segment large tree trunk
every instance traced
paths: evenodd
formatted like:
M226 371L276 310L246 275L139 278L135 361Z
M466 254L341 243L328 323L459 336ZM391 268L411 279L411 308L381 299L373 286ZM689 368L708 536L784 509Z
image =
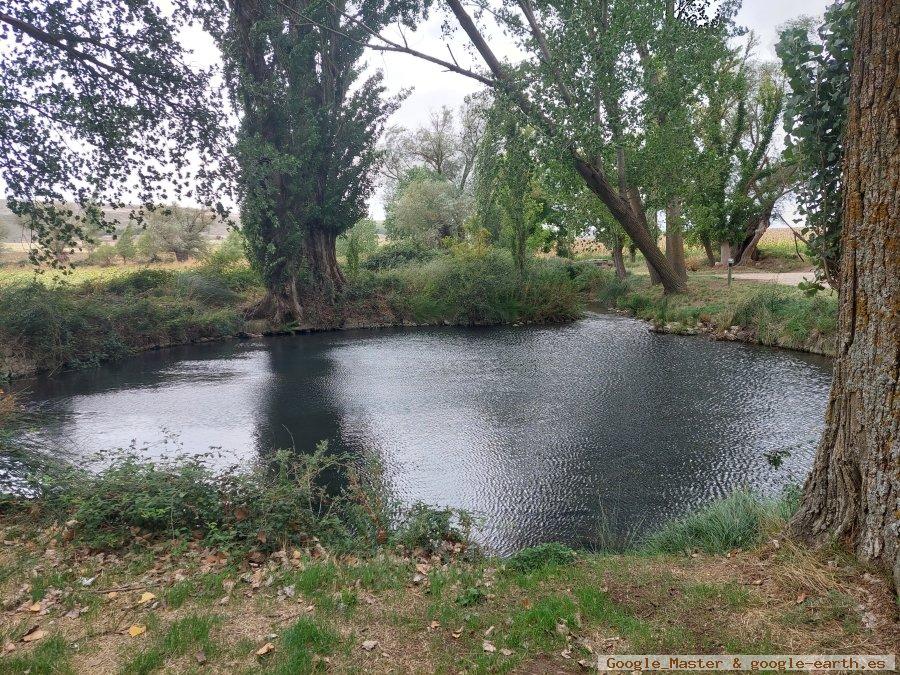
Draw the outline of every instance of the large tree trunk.
M311 230L307 233L305 243L307 264L309 269L310 285L308 292L330 295L342 288L346 281L345 277L336 259L336 241L337 235L331 231L316 228Z
M631 192L631 201L632 207L640 216L641 222L644 228L657 243L659 236L659 231L656 210L652 211L652 227L648 220L647 215L636 189ZM645 262L650 280L652 286L662 283L658 272L650 262L645 259Z
M712 243L708 237L702 237L701 242L703 246L707 259L709 266L711 267L715 266L716 261L715 256L713 250Z
M816 542L825 542L833 537L847 544L860 558L893 571L895 585L900 591L900 560L898 538L900 514L900 394L897 387L900 364L900 152L898 146L900 9L898 1L860 0L846 134L839 326L837 354L825 428L798 512L791 523L795 535Z
M764 215L760 217L755 228L743 240L734 255L735 265L739 265L746 264L756 259L757 248L760 240L765 233L769 226L769 217Z
M681 202L677 199L672 199L666 207L666 225L665 238L666 256L675 271L683 281L687 281L687 272L685 258Z
M637 213L628 199L622 197L614 191L602 173L595 167L576 156L575 161L576 168L589 188L601 199L635 244L658 275L666 293L682 292L685 288L685 282L680 278L662 252L646 226L643 213Z
M618 279L623 280L626 278L626 271L623 252L624 245L621 237L616 236L613 242L612 249L612 254L616 275Z

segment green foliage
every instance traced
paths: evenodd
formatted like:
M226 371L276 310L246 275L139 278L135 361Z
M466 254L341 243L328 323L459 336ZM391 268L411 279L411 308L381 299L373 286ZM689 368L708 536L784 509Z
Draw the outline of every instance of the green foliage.
M112 234L117 223L101 213L96 204L159 204L185 194L190 183L191 196L212 201L211 183L218 170L221 119L225 119L217 104L222 99L211 92L209 71L194 68L178 35L189 19L185 12L165 9L148 0L94 0L87 6L62 0L51 0L37 5L29 0L6 1L0 25L4 47L0 52L0 142L6 154L0 173L12 212L27 219L37 243L30 253L31 261L61 267L67 264L57 251L73 249L95 225ZM65 199L74 199L76 208L65 205Z
M767 524L774 522L784 522L797 507L798 501L796 491L789 491L781 500L773 501L763 500L744 490L740 490L721 500L715 502L691 515L671 523L649 537L645 544L646 551L662 553L675 553L695 551L717 554L725 553L736 548L750 548L760 543L765 533Z
M58 284L51 287L35 281L0 285L0 340L5 345L4 354L32 361L43 369L52 370L62 367L81 367L120 357L134 350L158 344L181 342L233 334L241 329L244 320L237 306L237 293L258 285L249 270L239 268L221 273L203 269L186 272L152 269L124 272L106 280L86 282L80 285Z
M208 244L204 234L211 223L209 214L202 210L172 206L156 211L150 216L146 228L138 240L136 248L147 261L159 260L162 255L171 254L180 262L202 257L208 249Z
M480 587L470 586L462 589L456 596L456 603L463 607L471 607L481 603L486 599L486 594Z
M210 631L221 621L216 617L189 615L175 620L161 637L154 641L153 645L139 653L124 666L123 672L130 675L146 675L164 667L167 659L184 655L191 651L201 651L210 656L215 652L215 646L210 636Z
M231 229L223 241L216 247L203 259L206 266L221 273L223 271L232 269L240 265L246 261L245 250L245 241L239 229Z
M103 243L96 247L89 255L87 259L89 263L104 266L112 265L119 254L115 245Z
M226 81L242 118L234 151L240 174L238 183L242 228L247 241L247 255L273 297L290 298L297 293L319 295L340 283L340 273L333 261L336 237L363 218L380 157L374 145L385 121L398 105L398 99L386 97L380 72L363 79L360 63L370 31L396 21L409 25L419 7L415 3L365 2L351 19L335 4L322 3L306 5L303 30L285 30L285 25L295 25L297 18L295 7L273 0L255 3L251 11L221 12L214 30L224 56Z
M575 559L575 552L560 543L545 543L521 550L508 559L506 567L510 572L523 574L530 573L548 567L564 566L572 563Z
M442 255L441 251L426 246L415 240L402 240L390 242L380 247L368 256L363 264L365 269L376 271L393 269L411 263L423 263Z
M378 249L378 243L377 226L374 220L368 218L364 218L338 238L336 245L336 255L346 257L348 270L351 274L355 274L359 268L360 257L369 255Z
M799 169L800 181L797 196L798 209L806 221L803 232L818 263L821 275L837 288L840 259L840 239L842 212L844 139L850 83L850 73L857 8L857 0L838 0L826 10L824 22L818 27L814 37L806 25L794 26L782 31L776 50L791 89L785 112L786 156Z
M76 520L78 540L94 548L111 549L126 545L134 540L136 531L151 537L188 537L199 532L210 545L271 551L291 542L300 543L312 535L335 542L345 537L357 516L352 499L330 495L316 481L318 476L340 465L339 459L327 454L327 445L322 444L313 455L296 457L285 451L276 454L268 471L241 472L236 467L223 472L215 471L207 462L207 458L194 456L165 461L144 460L130 450L111 453L102 469L93 474L81 467L63 466L50 469L36 478L35 488L41 495L40 505L47 515L61 521Z
M70 653L65 639L58 634L37 644L34 650L29 653L0 659L0 668L9 673L26 673L36 675L74 675L75 671L70 662Z
M429 554L437 552L444 542L459 543L468 541L472 522L471 517L466 512L449 508L436 508L417 501L410 507L401 511L401 525L396 529L395 540L410 550L419 549Z
M134 227L129 223L122 231L118 233L115 246L115 252L121 258L124 263L134 259L137 253L136 240Z
M428 247L434 247L446 240L460 240L463 233L463 228L471 210L470 199L450 182L442 177L413 180L404 186L391 206L390 218L386 220L387 235L393 240L404 240L409 239Z

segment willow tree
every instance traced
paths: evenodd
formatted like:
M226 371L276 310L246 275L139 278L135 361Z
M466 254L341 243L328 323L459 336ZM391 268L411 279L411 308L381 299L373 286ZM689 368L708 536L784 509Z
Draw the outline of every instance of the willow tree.
M839 329L833 380L824 431L793 527L795 534L824 543L834 538L847 543L859 557L893 571L895 584L900 592L900 382L900 190L900 144L897 129L900 107L896 89L900 76L900 3L877 0L859 0L845 141L844 185L841 243Z
M379 158L375 142L398 100L385 98L380 73L363 79L360 64L368 28L380 27L393 20L412 21L412 5L366 0L355 5L327 0L229 0L230 11L218 37L223 49L227 82L241 119L235 153L240 172L238 182L241 221L249 258L262 275L268 294L258 311L280 322L305 319L307 311L328 305L345 281L336 259L335 244L338 236L364 217Z
M30 255L34 264L64 265L68 251L102 231L114 232L116 221L104 215L103 208L138 204L131 212L136 222L157 205L186 196L213 205L221 187L216 180L222 128L217 96L209 87L209 72L194 67L177 34L189 21L190 0L176 0L174 12L164 12L154 0L5 0L0 7L0 172L9 208L31 227L35 244Z

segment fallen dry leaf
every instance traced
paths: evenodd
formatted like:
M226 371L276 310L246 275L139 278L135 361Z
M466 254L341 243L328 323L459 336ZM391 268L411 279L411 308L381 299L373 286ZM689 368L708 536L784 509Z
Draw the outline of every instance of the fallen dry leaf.
M275 649L274 643L268 642L255 651L257 656L263 656L269 653Z
M26 633L22 638L22 642L31 642L39 640L45 637L47 633L43 630L36 626L35 626Z
M127 633L132 637L136 637L146 632L146 626L142 625L134 624L129 627Z
M806 593L802 593L797 596L795 603L798 605L801 604L807 599L808 595Z
M10 653L9 652L15 651L16 647L15 643L10 642L6 642L4 646L4 652Z
M453 631L452 636L455 639L459 639L461 636L463 632L463 628L456 629L458 630Z
M504 656L511 656L514 652L510 649L506 648L501 648L500 653Z
M484 652L488 653L492 653L496 652L496 647L490 641L484 640L482 646Z
M205 664L207 662L207 658L204 652L202 650L195 653L194 657L197 663L201 665Z
M137 604L146 604L150 602L156 598L155 594L151 592L144 592L140 597Z
M371 651L378 646L378 641L374 640L367 640L361 643L361 648L367 651Z
M41 611L42 607L41 603L39 602L35 602L28 607L29 611L33 612L37 612Z
M438 621L434 620L430 623L430 630L434 630L440 627L440 623Z

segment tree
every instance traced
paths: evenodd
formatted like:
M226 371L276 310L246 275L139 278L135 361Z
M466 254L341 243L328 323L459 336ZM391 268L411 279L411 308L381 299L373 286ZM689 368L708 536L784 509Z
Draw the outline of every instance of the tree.
M138 201L131 215L140 223L147 210L187 192L213 205L220 188L217 180L223 117L209 85L209 73L192 67L176 35L187 20L188 0L178 1L174 12L165 12L152 0L47 0L37 3L26 0L6 0L0 12L0 104L0 175L5 183L9 209L30 222L37 245L29 253L33 263L64 267L68 257L59 255L59 247L70 250L86 237L92 203L122 207ZM112 233L116 221L102 218L102 230ZM199 159L200 172L190 170L191 159Z
M392 207L392 217L388 230L388 237L393 240L409 239L426 246L436 247L446 239L458 240L462 238L465 224L471 210L470 199L461 193L451 182L439 177L415 180L408 184Z
M535 175L535 159L531 151L531 142L528 136L534 132L517 122L511 114L503 121L504 155L499 163L498 180L499 184L498 195L504 218L504 228L507 232L513 259L520 282L524 280L526 263L529 255L528 243L541 225L546 209L546 203L541 196Z
M514 67L500 61L460 0L443 0L487 68L487 74L460 65L456 60L441 59L409 47L372 30L369 37L372 48L411 54L478 81L509 97L548 143L552 144L610 211L658 275L668 293L682 290L686 284L663 254L650 233L639 187L626 181L624 191L610 175L612 167L603 150L617 143L616 128L633 100L616 88L616 70L635 68L635 43L631 36L635 18L653 11L657 5L649 0L570 0L563 2L556 0L516 0L488 14L513 36L525 58ZM733 3L723 3L720 15L709 19L705 0L690 0L679 3L673 19L684 27L685 39L700 38L709 33L727 34L734 9ZM625 39L627 50L618 49Z
M210 214L204 210L173 206L155 211L149 217L146 229L137 243L137 247L146 258L153 260L158 259L161 254L169 253L174 255L177 261L184 262L192 258L199 258L207 251L208 245L204 235L209 227L211 220Z
M135 233L133 225L129 224L118 234L115 246L116 253L122 258L123 263L127 263L130 260L134 259L137 253L137 249L135 241Z
M337 237L366 215L366 203L380 156L374 145L387 117L396 107L397 99L385 99L380 73L363 80L359 64L367 32L395 20L410 24L416 6L392 0L365 2L351 8L344 4L290 0L229 0L230 11L223 24L212 27L223 48L227 84L242 118L235 152L240 171L239 185L242 229L247 242L248 257L265 282L268 295L257 310L279 322L304 319L304 308L327 306L345 282L334 251Z
M783 108L784 90L776 72L769 66L752 64L750 60L754 43L752 37L744 51L731 50L720 59L713 73L702 84L703 101L695 115L695 130L698 146L693 171L689 172L693 183L685 208L693 224L691 238L704 245L711 265L714 261L712 243L722 244L722 264L732 257L737 265L752 258L760 239L768 227L777 203L793 185L794 167L778 156L773 150L773 136Z
M845 141L840 276L840 302L837 353L825 427L799 510L792 522L794 534L820 543L835 538L846 543L861 558L893 571L896 588L900 591L900 539L898 511L900 496L900 390L897 379L900 368L900 254L900 192L900 147L897 134L898 107L897 86L900 75L900 3L877 0L860 0L856 26Z
M814 38L806 25L790 27L782 32L776 48L790 87L785 114L785 129L787 133L787 157L798 167L800 181L796 191L799 210L806 221L802 232L819 264L819 274L836 289L842 278L839 267L842 217L842 179L844 147L844 133L850 85L850 69L853 56L853 38L857 5L856 0L838 1L826 10L825 19Z
M388 181L395 184L414 166L419 166L454 183L461 192L469 191L470 179L477 157L479 145L484 133L486 116L490 98L483 95L468 95L456 114L447 106L432 112L426 125L411 131L399 126L392 127L386 131L382 145L386 157L383 172Z

